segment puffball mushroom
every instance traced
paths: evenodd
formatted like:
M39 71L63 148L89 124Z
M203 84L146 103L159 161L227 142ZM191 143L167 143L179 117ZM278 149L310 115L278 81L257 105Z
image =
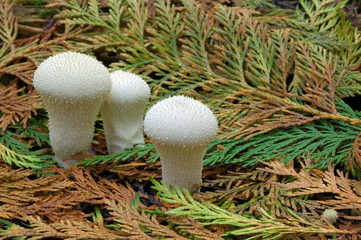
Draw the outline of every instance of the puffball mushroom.
M336 210L334 209L325 209L325 210L322 215L332 224L334 224L337 220L338 218L338 214Z
M168 185L176 185L182 190L183 188L188 189L190 193L198 192L201 181L203 163L203 159L207 145L213 140L217 132L217 121L211 110L201 102L185 96L174 96L161 101L152 106L146 114L144 121L144 129L160 156L162 168L162 180Z
M131 147L136 143L144 143L143 128L143 120L144 112L150 96L150 90L148 84L140 77L134 74L119 70L112 73L111 72L112 88L106 100L102 105L100 111L103 118L104 127L108 151L109 153L116 152L123 152L125 148Z
M94 124L101 105L106 98L111 89L111 81L109 72L103 64L92 57L84 54L73 52L63 52L50 57L40 64L34 75L33 84L39 95L41 96L49 117L49 132L51 145L55 154L54 159L57 160L59 166L69 169L69 165L62 160L69 158L77 152L83 153L87 153L91 143L94 133ZM71 163L75 163L78 161L72 160Z

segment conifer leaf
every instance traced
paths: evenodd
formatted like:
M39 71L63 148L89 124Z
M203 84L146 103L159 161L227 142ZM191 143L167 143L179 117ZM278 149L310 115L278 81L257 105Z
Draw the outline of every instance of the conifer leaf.
M284 163L274 162L266 163L267 168L259 168L259 170L272 173L283 176L290 176L294 177L294 180L286 183L273 183L279 186L283 187L287 190L295 190L286 194L290 196L297 196L314 194L331 193L333 198L325 201L323 200L308 200L309 204L313 202L323 205L323 209L331 206L336 209L349 209L360 208L359 204L360 198L360 192L357 187L361 182L349 178L348 175L339 170L335 170L335 167L330 164L329 163L326 171L322 171L315 169L310 169L310 160L306 160L299 172L292 168L285 167Z
M10 0L4 0L2 4L0 4L0 39L3 43L2 50L4 49L4 46L6 46L14 41L17 35L17 22L13 12L13 7L14 9L15 2ZM2 55L0 50L0 52L0 58Z
M0 110L1 114L0 121L0 128L3 132L10 124L15 126L18 121L25 127L26 125L27 119L31 117L35 113L35 109L41 105L37 96L34 92L34 90L30 90L27 94L20 94L26 89L24 88L18 89L15 83L8 86L9 87L0 86Z
M312 233L335 233L350 234L354 233L346 230L337 229L328 225L313 221L311 222L300 217L294 212L288 209L289 212L292 216L292 218L280 220L269 215L265 210L261 209L262 216L258 219L233 213L229 211L207 202L198 202L193 199L187 190L183 189L184 195L177 187L169 189L164 183L159 183L153 179L151 179L155 189L157 190L162 200L169 203L178 204L182 206L168 211L165 213L177 216L188 216L200 221L204 225L226 225L235 227L235 230L230 230L222 236L232 235L237 236L244 236L248 239L262 238L264 239L281 238L296 232L303 234Z
M270 161L274 159L278 159L282 162L287 162L295 159L300 156L309 158L313 160L312 167L316 167L326 169L328 161L334 165L349 165L346 161L350 149L361 129L359 125L351 125L341 121L328 121L322 120L314 124L308 124L286 128L280 128L267 133L267 137L264 135L258 135L246 141L242 138L237 140L221 140L215 141L207 147L209 149L220 144L224 146L224 150L220 151L213 150L206 153L204 165L213 165L221 163L242 163L243 166L253 166L262 161Z
M47 167L51 166L47 161L48 158L49 160L49 156L40 156L41 153L34 152L30 152L30 154L26 155L15 152L0 143L0 154L1 160L5 162L10 165L14 165L20 167L31 168L35 170L41 170Z
M144 212L140 212L133 206L128 205L120 201L116 203L113 201L106 201L106 203L109 207L108 208L113 216L116 217L115 222L118 223L122 231L127 233L134 239L154 239L160 237L165 237L168 239L180 239L182 240L187 239L178 234L167 227L158 223L158 221L153 217L148 217ZM147 236L149 235L154 237L154 238Z
M329 31L334 27L335 27L338 21L338 17L340 9L344 7L348 1L344 0L336 3L332 0L316 0L310 1L300 0L300 3L309 17L309 21L311 25L318 28L320 32Z
M147 143L143 145L145 146L136 146L131 148L127 148L126 151L119 153L115 153L107 155L101 155L95 156L91 158L87 158L82 162L81 162L77 165L94 165L99 163L103 164L108 163L110 162L115 163L119 161L123 161L127 160L133 156L136 155L138 156L134 159L136 160L141 158L148 154L154 150L154 145L152 144ZM153 153L150 158L150 161L155 162L159 157L158 153ZM138 145L142 145L144 144L140 144Z

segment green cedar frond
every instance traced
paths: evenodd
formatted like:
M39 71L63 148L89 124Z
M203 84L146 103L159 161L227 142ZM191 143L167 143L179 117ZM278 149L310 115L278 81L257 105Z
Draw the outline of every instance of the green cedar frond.
M98 7L98 3L96 0L92 0L87 2L87 6L82 6L80 2L75 0L70 0L69 2L63 3L66 8L65 10L60 12L57 16L61 18L66 18L65 23L72 24L91 24L95 26L100 26L112 30L112 26L119 26L119 23L114 22L118 20L117 16L114 16L114 9L112 13L112 18L113 24L109 25L105 19L104 20L105 15L101 15L100 10ZM119 1L121 5L121 1Z
M47 162L47 158L49 158L49 156L40 156L40 153L36 152L29 152L29 155L26 155L15 152L0 143L0 156L3 161L10 165L14 165L20 167L31 168L35 170L41 170L45 168L46 167L50 167L51 165Z
M85 159L83 162L78 163L78 165L92 165L99 164L97 163L103 164L111 162L115 162L128 160L130 158L135 155L137 156L135 160L139 159L150 153L151 153L149 158L152 162L156 161L159 157L160 156L156 153L152 152L154 149L154 145L148 143L143 146L139 146L144 144L139 144L139 145L132 148L127 148L126 151L119 153L115 153L107 155L100 155Z
M33 147L25 143L26 139L33 139L38 146L42 146L44 143L50 146L50 142L49 135L40 129L38 125L29 125L24 129L22 126L18 125L14 125L16 126L11 126L7 128L2 135L0 142L2 144L17 152L19 152L23 151L23 152L27 151ZM23 141L19 141L18 139L23 139ZM29 120L32 121L36 121L33 119Z
M180 40L183 44L184 54L184 59L193 69L201 71L208 79L212 75L212 71L210 66L207 47L207 41L213 32L213 24L211 20L205 12L201 10L199 5L190 0L183 0L182 2L184 5L186 10L184 21L186 25L184 33L187 37Z
M215 16L218 22L224 26L223 28L215 26L214 30L216 35L219 43L214 45L215 49L215 54L217 57L216 62L218 65L218 69L228 76L228 77L232 82L235 86L240 85L242 87L248 87L244 74L244 63L246 54L248 51L249 42L249 38L246 38L246 30L245 21L243 21L243 18L238 18L236 12L229 9L222 5L218 5L216 8L217 9Z
M271 0L253 0L251 1L232 1L237 5L243 7L255 9L260 7L264 7L273 8L276 7L273 5Z
M109 5L109 15L102 13L98 6L98 2L95 0L88 1L86 7L82 6L80 2L76 0L72 0L68 2L62 2L62 6L66 9L60 12L56 16L60 18L64 18L63 23L71 25L84 25L84 24L106 28L110 33L106 34L103 34L103 36L96 36L100 34L93 34L96 39L106 45L110 45L110 44L106 42L111 42L112 45L117 45L116 41L123 38L123 34L119 31L123 17L126 6L121 1L117 0L108 1Z
M181 20L180 13L175 10L175 6L171 5L170 1L157 1L155 4L158 16L156 18L156 23L160 30L155 33L154 43L153 44L161 51L164 47L165 55L168 59L166 60L172 61L172 64L177 64L181 65L180 57L178 50L177 41L180 35L184 29L184 24ZM157 42L157 40L161 40L161 42Z
M38 146L42 146L44 143L48 145L50 144L49 135L39 129L46 126L42 125L44 124L34 125L37 123L35 119L30 119L31 122L36 123L33 125L28 125L25 129L18 124L7 128L2 135L0 141L0 151L2 160L11 165L22 167L31 168L35 170L40 170L46 167L50 167L50 165L47 161L53 156L45 155L41 156L41 152L31 151L33 148L33 146L28 144L29 139L32 139L29 141L34 141Z
M361 36L357 29L353 27L351 22L347 21L346 16L346 14L341 11L340 12L340 20L337 26L336 32L337 36L338 39L351 43L346 45L342 47L339 54L341 59L345 62L346 65L355 66L360 63L361 47L360 43L361 39Z
M243 166L251 166L255 165L260 161L269 161L273 159L279 159L285 162L293 160L298 156L306 157L314 161L312 167L326 168L328 162L336 165L340 164L352 168L354 159L348 157L350 149L358 149L351 147L361 131L361 126L347 123L343 121L325 120L321 120L314 123L285 128L279 128L270 132L255 136L245 141L243 138L237 140L231 139L215 140L208 146L204 161L204 165L212 165L223 163L231 164L232 163L242 163ZM354 119L361 119L361 113L353 110L344 102L340 99L336 99L336 110L346 117ZM215 148L218 144L224 149L220 151ZM350 163L345 159L349 159Z
M22 141L17 140L16 138L21 138L22 136L9 130L6 130L2 136L0 140L0 143L7 147L8 148L12 149L14 151L22 151L24 152L30 149L32 147Z
M148 20L149 12L144 1L136 0L127 0L128 7L127 11L130 17L129 21L127 23L127 27L123 29L122 33L124 36L124 46L119 50L121 55L126 61L122 60L118 63L112 65L118 68L120 67L125 70L128 69L138 68L138 70L134 73L145 72L149 73L153 70L144 67L149 64L154 63L157 58L148 48L150 45L150 41L146 37L146 30L152 27Z
M289 219L277 219L268 214L265 210L261 209L262 216L258 219L253 217L233 213L216 205L204 201L202 202L195 201L186 189L183 194L177 187L172 187L168 188L164 183L160 183L151 178L153 184L153 188L158 191L160 199L169 203L182 205L181 206L167 211L166 214L178 216L188 216L200 221L201 224L206 225L226 225L231 229L222 236L232 235L249 237L245 239L254 239L258 238L267 239L280 239L294 233L306 234L309 233L339 233L350 234L351 232L334 228L322 223L318 221L309 221L298 216L295 212L288 210L291 216Z
M0 5L0 41L4 43L0 44L1 48L0 52L0 56L1 58L4 49L6 49L5 45L10 44L14 41L17 35L17 30L18 24L14 15L13 10L16 1L6 0L1 3Z
M279 159L283 162L287 162L293 160L298 156L305 157L312 159L313 163L312 167L326 168L328 162L337 165L347 165L346 160L349 150L357 136L361 130L361 126L357 125L353 125L340 121L328 121L322 120L312 124L307 124L286 128L280 128L264 134L255 136L245 142L244 138L236 140L223 140L215 141L208 147L211 148L220 144L225 148L221 151L211 151L206 154L204 162L205 165L213 165L221 163L242 163L243 167L256 165L260 161L270 161L274 159Z
M333 27L335 27L339 19L338 17L340 9L344 7L349 0L344 0L336 2L333 0L314 0L310 1L304 0L300 0L301 7L303 7L309 18L308 22L313 26L318 28L319 31L323 32L332 30Z

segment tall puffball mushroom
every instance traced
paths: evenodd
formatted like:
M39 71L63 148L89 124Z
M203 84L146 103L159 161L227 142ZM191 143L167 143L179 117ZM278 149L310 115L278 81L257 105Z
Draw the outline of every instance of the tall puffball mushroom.
M144 128L145 132L155 146L160 156L162 168L162 178L166 185L176 185L181 189L186 188L192 193L200 191L198 186L201 182L203 159L207 145L211 142L216 135L217 131L217 121L211 110L205 105L200 102L189 97L181 96L175 96L163 100L155 104L146 114L144 122Z
M87 153L91 143L94 133L94 124L101 105L106 98L111 89L111 81L109 72L103 64L92 57L84 54L73 52L65 52L54 55L41 63L35 72L33 82L34 86L38 93L42 98L49 117L50 142L55 154L54 158L60 167L69 168L69 166L62 159L69 158L77 152ZM74 159L71 163L77 163Z
M109 153L116 152L123 152L125 148L131 147L136 143L144 143L143 128L143 120L144 112L150 96L150 90L148 84L140 77L134 74L119 70L112 73L111 72L112 88L106 100L102 105L100 111L103 118L104 127L108 151Z

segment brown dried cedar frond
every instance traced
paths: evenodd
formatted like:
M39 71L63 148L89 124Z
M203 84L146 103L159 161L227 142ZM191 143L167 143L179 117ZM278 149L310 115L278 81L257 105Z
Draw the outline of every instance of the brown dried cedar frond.
M286 177L275 174L258 170L249 171L245 172L227 172L227 175L222 174L215 180L207 181L200 186L216 188L222 187L226 189L205 192L194 196L195 200L206 200L209 202L217 202L225 199L229 202L234 202L237 206L237 203L247 201L250 203L240 207L230 210L239 213L246 211L252 214L260 214L259 209L269 209L270 216L279 217L289 216L289 211L286 209L292 209L297 212L301 206L303 214L308 212L306 210L312 210L315 204L309 204L305 201L292 196L288 196L289 191L279 187L274 184L276 182L283 182ZM290 161L289 167L294 168Z
M125 186L123 184L115 182L115 180L107 180L105 176L108 172L104 172L101 176L100 173L96 173L94 177L90 172L96 172L91 168L72 166L72 171L63 171L67 173L72 175L68 177L74 177L75 184L74 187L80 192L87 192L91 197L82 200L85 202L92 204L104 204L104 199L111 199L117 201L122 201L130 204L135 198L135 192L130 185L126 181ZM97 180L94 180L96 176Z
M0 86L0 110L1 114L0 121L0 129L5 130L9 124L15 125L19 121L25 129L27 120L31 115L36 113L35 109L40 106L40 102L38 97L33 88L31 88L25 94L21 93L27 88L24 87L19 89L15 82L8 86Z
M29 221L30 225L30 228L25 228L15 224L8 228L5 233L0 233L0 239L8 239L18 237L22 237L22 239L27 239L31 240L40 239L54 239L52 238L61 239L70 239L74 240L95 239L114 240L118 239L121 240L125 239L129 239L128 236L123 236L117 232L104 227L102 223L93 223L82 221L79 222L67 220L56 222L51 223L47 223L37 216L24 216L25 220Z
M19 79L28 85L32 85L32 78L34 70L34 63L29 61L24 62L16 61L18 62L13 62L11 65L7 66L2 69L0 69L0 76L5 76L6 73L9 76L13 76L14 78L10 81L15 83L16 79Z
M226 188L223 190L217 190L213 192L206 192L199 197L206 200L212 202L222 200L220 199L226 198L230 201L234 199L248 199L252 197L261 196L266 195L265 190L267 190L271 187L271 183L275 181L276 175L255 170L253 171L248 171L246 172L227 172L227 175L219 174L215 180L209 180L201 184L201 186L206 187L212 187L216 188L219 187Z
M125 177L130 181L136 180L139 181L145 181L149 180L149 176L153 177L154 178L160 178L161 176L161 165L159 161L158 161L154 163L147 163L143 160L139 160L126 164L119 165L109 171L113 173L116 173L121 179Z
M5 0L0 3L0 30L1 28L0 35L0 39L3 44L0 44L0 46L4 46L6 44L10 44L15 40L16 36L17 26L17 22L15 17L13 13L13 9L15 5L16 1L6 0Z
M59 175L45 176L30 180L29 177L36 174L31 170L15 170L5 164L1 164L1 170L0 177L2 180L0 183L0 200L2 203L0 207L0 215L4 218L9 219L14 218L21 219L25 215L33 215L37 214L47 218L53 220L67 216L75 215L78 217L85 215L80 211L71 207L79 204L79 193L73 194L67 191L75 183Z
M130 239L127 235L117 231L113 231L110 229L105 227L102 222L100 223L92 223L80 221L79 222L75 221L64 220L56 223L52 223L51 226L60 232L75 236L79 236L78 239Z
M3 218L10 219L23 219L23 215L37 215L52 222L64 219L75 219L78 221L85 221L90 214L85 214L82 210L81 204L88 203L104 203L100 198L105 196L106 193L101 189L95 194L88 189L96 189L93 185L97 183L92 182L83 188L78 185L82 185L70 175L72 173L64 174L67 171L63 169L51 169L47 174L53 173L55 175L45 176L31 180L27 177L36 173L28 173L32 170L26 170L29 175L17 180L4 176L5 182L0 182L0 201L4 203L0 207L0 212ZM14 172L15 175L19 170L13 170L4 164L4 172L8 174ZM108 193L112 191L109 188Z
M178 240L189 239L183 237L172 230L165 226L160 224L155 217L148 217L146 213L142 211L139 211L134 207L121 201L116 202L113 200L105 199L106 209L110 211L110 214L114 217L113 221L117 223L121 228L121 232L129 234L129 239L157 239L160 237L166 237L166 239L171 239ZM150 230L146 232L151 236L146 235L141 229L143 228Z
M103 206L105 199L121 201L129 205L135 198L135 192L128 183L118 183L113 180L108 180L103 176L96 174L96 179L90 172L92 168L79 167L73 166L71 170L54 168L46 171L51 176L45 176L31 180L29 178L34 172L30 170L26 170L26 175L18 179L12 176L20 170L13 170L4 164L3 175L0 175L5 182L0 182L0 201L4 203L0 207L0 216L7 219L23 219L23 215L36 215L40 217L44 220L54 222L66 219L75 220L78 222L85 221L92 213L87 214L83 210L88 205L99 205ZM140 203L139 207L145 208L144 204ZM13 175L8 173L13 171ZM18 176L23 176L19 173Z
M190 234L196 238L198 239L209 240L221 240L225 239L219 236L227 231L220 226L217 226L217 228L213 228L218 232L213 232L201 225L195 220L189 217L178 217L172 216L170 215L165 218L166 221L172 223L176 225L177 231Z
M135 199L136 192L134 190L124 177L121 179L126 181L119 182L120 179L116 178L109 180L107 176L109 174L113 174L109 171L113 166L102 166L96 167L72 166L70 170L62 169L51 169L49 172L57 173L64 177L64 179L69 179L74 183L68 191L68 195L62 197L61 199L67 198L61 205L68 203L68 205L76 206L82 203L102 205L104 204L104 199L119 201L129 204ZM55 202L52 204L58 204L54 201L55 197L49 196L48 202ZM145 208L145 207L141 202L138 207ZM132 172L132 169L128 170Z
M9 165L2 162L1 164L0 162L0 184L2 184L8 182L15 182L23 180L21 179L25 179L28 177L34 174L34 171L30 169L21 169L23 168L16 169L12 169Z
M264 163L269 167L265 168L258 168L261 170L283 176L291 176L295 178L294 181L287 183L273 183L287 190L294 190L286 194L289 196L314 195L326 193L331 194L332 199L328 200L307 200L311 203L314 202L322 205L321 207L326 208L327 207L338 209L361 209L361 187L361 181L352 180L348 178L348 173L345 174L339 170L336 170L336 175L334 166L329 163L327 171L323 171L316 169L309 169L311 163L312 162L306 159L306 166L301 163L302 167L298 172L294 169L285 167L285 164L275 161L274 162Z

